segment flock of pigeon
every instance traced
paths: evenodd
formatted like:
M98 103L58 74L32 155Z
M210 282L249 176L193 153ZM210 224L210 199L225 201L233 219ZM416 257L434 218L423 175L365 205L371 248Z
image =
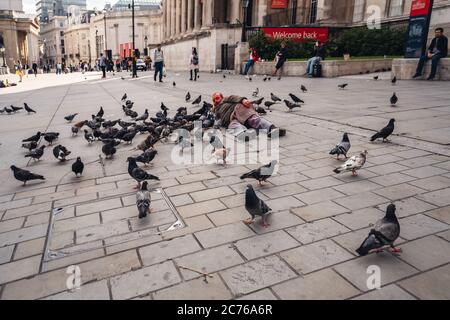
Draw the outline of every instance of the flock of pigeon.
M151 211L151 198L147 180L160 180L142 168L137 163L141 163L146 166L151 163L158 153L155 147L156 142L167 141L170 135L178 129L184 129L192 133L197 140L203 140L204 132L214 126L214 115L211 111L212 105L205 101L201 107L202 96L195 99L191 104L201 108L189 115L186 107L179 107L174 116L169 118L169 108L162 103L160 109L155 116L151 118L147 108L141 116L133 109L134 103L124 94L121 100L123 114L133 121L127 121L123 119L111 120L105 119L105 113L102 106L96 115L92 115L90 120L79 121L71 125L71 131L74 138L83 129L85 141L89 144L100 142L102 146L101 150L107 159L112 159L117 151L117 147L121 144L131 144L138 133L147 135L146 139L139 143L134 150L142 151L140 155L127 158L129 175L137 182L136 204L139 212L139 218L145 218ZM360 255L364 255L373 250L382 251L383 247L390 246L394 252L400 252L393 244L400 234L400 227L395 214L395 204L388 205L386 216L375 224L369 235L357 251ZM367 158L367 150L349 158L348 155L351 145L348 134L344 133L342 141L328 153L338 159L343 155L347 161L333 171L337 174L348 171L357 176L357 171L363 167ZM59 137L59 132L37 132L36 134L23 140L22 147L30 151L24 156L38 162L44 154L45 148L52 146ZM268 227L267 218L272 210L265 202L256 195L253 185L248 184L245 194L245 207L251 217L243 223L252 224L256 217L261 217L261 223L264 227ZM256 179L260 185L273 175L277 160L266 165L242 175L241 179ZM217 136L210 134L209 142L217 159L222 159L225 166L230 149L226 148ZM45 180L44 176L17 167L12 164L11 169L15 178L25 184L32 180ZM371 137L371 142L381 138L386 143L388 137L393 133L395 120L391 119L388 125ZM59 143L52 150L54 157L61 162L67 162L71 151ZM300 108L303 101L293 93L289 94L292 101L283 100L290 112L293 108ZM76 177L82 176L85 165L79 156L72 164L72 171ZM29 113L37 113L24 102L24 107L16 107L4 108L2 112L14 113L24 109ZM181 150L194 146L190 140L179 135L176 141ZM268 109L282 100L271 92L271 101L266 101L265 105ZM264 98L253 101L255 110L261 114L266 114L265 110L260 106ZM75 113L64 118L68 123L72 123L79 114ZM202 130L194 131L194 124L197 120L202 121ZM185 102L190 102L191 96L188 91L185 98ZM303 85L299 88L303 93L307 92L307 88ZM255 98L259 95L259 88L252 93ZM42 139L46 141L49 145L39 145ZM349 85L343 84L338 87L343 90Z

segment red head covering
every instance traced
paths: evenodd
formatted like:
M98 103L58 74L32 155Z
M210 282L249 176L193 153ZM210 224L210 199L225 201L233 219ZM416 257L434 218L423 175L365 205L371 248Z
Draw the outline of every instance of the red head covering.
M214 105L216 105L220 104L224 97L222 93L218 92L215 92L212 96L212 100Z

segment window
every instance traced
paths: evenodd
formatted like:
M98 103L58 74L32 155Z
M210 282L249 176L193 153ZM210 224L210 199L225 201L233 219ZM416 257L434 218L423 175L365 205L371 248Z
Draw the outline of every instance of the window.
M365 11L366 0L355 0L354 10L353 15L353 22L359 22L363 20Z
M87 39L86 38L86 34L82 33L81 38L83 40Z
M316 23L317 19L318 1L319 0L311 0L310 15L309 23L314 24L312 23Z
M403 5L404 1L402 0L391 0L390 5L389 11L389 15L390 17L403 15L402 14L403 12Z
M63 37L64 35L64 31L60 31L60 36Z

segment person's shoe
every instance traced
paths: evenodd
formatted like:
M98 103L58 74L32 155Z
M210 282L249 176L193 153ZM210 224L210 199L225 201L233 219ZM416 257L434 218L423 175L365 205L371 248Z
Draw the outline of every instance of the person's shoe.
M163 83L163 81L161 80L158 81L161 83Z
M422 76L421 74L417 74L417 73L411 78L415 79Z
M430 76L426 79L429 81L433 81L434 79L434 77Z

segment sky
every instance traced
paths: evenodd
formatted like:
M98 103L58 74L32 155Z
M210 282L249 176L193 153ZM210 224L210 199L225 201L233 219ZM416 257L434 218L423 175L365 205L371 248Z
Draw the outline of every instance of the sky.
M35 6L36 0L22 0L23 4L24 12L32 14L36 13L36 8ZM87 0L87 5L88 9L92 9L92 8L96 7L100 9L104 7L106 0L100 0ZM113 4L119 0L107 0L109 3Z

